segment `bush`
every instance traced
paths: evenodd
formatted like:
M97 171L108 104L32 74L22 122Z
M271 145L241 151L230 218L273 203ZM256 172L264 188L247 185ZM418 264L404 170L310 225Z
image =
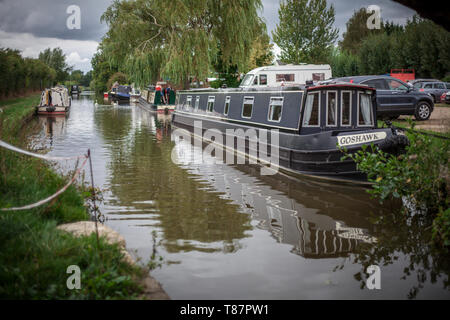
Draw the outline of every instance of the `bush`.
M450 153L448 140L441 140L414 132L407 135L411 143L406 149L406 153L398 156L388 154L375 147L370 148L364 147L355 154L347 154L344 158L352 158L357 164L358 169L367 174L368 180L374 184L368 192L379 198L380 202L392 197L404 200L404 209L410 212L416 212L426 213L440 218L436 222L436 227L449 226L441 221L449 218L448 210L449 204L448 192L449 182L448 170ZM448 229L439 228L436 237L449 236ZM444 209L444 214L437 214Z

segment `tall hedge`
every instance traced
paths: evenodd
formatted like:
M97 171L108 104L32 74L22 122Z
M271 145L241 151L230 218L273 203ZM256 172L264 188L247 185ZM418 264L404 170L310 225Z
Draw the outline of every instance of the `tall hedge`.
M33 91L41 90L52 85L56 76L56 72L52 68L48 67L45 63L37 59L27 58L23 58L18 50L0 48L0 98L4 98L18 95Z

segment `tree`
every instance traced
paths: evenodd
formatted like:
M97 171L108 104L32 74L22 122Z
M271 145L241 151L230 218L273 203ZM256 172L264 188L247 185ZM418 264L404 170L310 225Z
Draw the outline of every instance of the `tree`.
M216 61L219 46L223 64L227 66L236 66L241 70L248 68L250 54L254 40L258 36L259 21L258 10L262 8L261 0L230 0L226 1L216 0L205 0L201 1L183 0L166 1L162 0L147 0L123 1L115 0L102 16L102 20L108 24L109 30L102 43L105 57L111 64L130 76L132 81L140 85L157 80L162 77L181 84L187 87L192 76L201 79L206 78L212 70L212 64Z
M118 71L116 67L112 66L107 60L102 50L102 45L100 45L99 50L94 55L91 61L91 63L93 70L92 77L93 79L90 84L91 89L98 93L102 93L110 89L107 86L107 82L114 73Z
M273 49L273 44L270 43L270 37L268 36L265 23L261 21L260 28L261 28L260 33L253 42L252 47L250 52L250 56L248 69L250 70L258 67L270 65L272 64L274 58Z
M347 51L343 51L338 48L334 48L331 56L328 62L332 68L333 77L339 77L354 76L359 74L359 64L358 57L353 55Z
M361 8L353 13L353 15L346 24L346 31L343 35L343 40L339 42L340 47L344 50L349 52L354 55L358 53L361 47L362 41L370 35L379 34L383 32L382 29L371 29L367 28L367 21L371 15L371 13L367 13L365 8Z
M328 9L326 0L282 0L278 12L280 21L276 28L272 33L273 40L281 49L281 60L286 63L321 63L325 62L331 53L332 47L338 36L338 30L333 27L335 19L335 11L332 4Z
M42 61L50 67L56 71L56 81L60 83L64 81L69 77L69 73L72 69L72 67L68 66L65 60L66 58L61 48L54 48L52 51L49 47L42 52L39 53L39 57L38 59Z

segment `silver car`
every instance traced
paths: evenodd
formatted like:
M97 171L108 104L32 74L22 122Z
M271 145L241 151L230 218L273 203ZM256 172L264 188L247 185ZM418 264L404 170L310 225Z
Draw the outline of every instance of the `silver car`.
M415 88L422 92L430 94L432 97L434 102L440 102L442 94L449 91L450 87L450 83L447 83L439 81L425 81L423 82L417 82L413 84Z

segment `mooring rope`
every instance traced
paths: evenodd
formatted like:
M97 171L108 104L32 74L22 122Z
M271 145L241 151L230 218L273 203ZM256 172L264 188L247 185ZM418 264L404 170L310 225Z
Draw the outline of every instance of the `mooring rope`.
M83 155L70 157L53 157L45 155L35 153L24 150L13 146L5 142L0 140L0 146L10 150L13 151L27 155L38 158L46 160L54 161L69 160L73 160L87 158L87 155Z
M5 208L1 208L0 211L16 211L32 209L42 205L51 201L67 190L71 184L72 185L75 182L84 166L85 166L89 157L88 155L75 156L71 157L52 157L38 154L27 151L13 146L7 143L0 140L0 146L10 150L34 157L46 160L67 160L84 159L84 160L80 168L76 170L71 180L62 188L52 195L44 199L32 204L20 207Z
M3 208L2 207L1 211L15 211L32 209L42 205L49 202L54 199L67 190L68 187L73 184L73 183L78 177L81 171L87 162L88 158L86 157L80 168L77 170L72 178L65 186L49 197L47 198L32 204L21 207Z

